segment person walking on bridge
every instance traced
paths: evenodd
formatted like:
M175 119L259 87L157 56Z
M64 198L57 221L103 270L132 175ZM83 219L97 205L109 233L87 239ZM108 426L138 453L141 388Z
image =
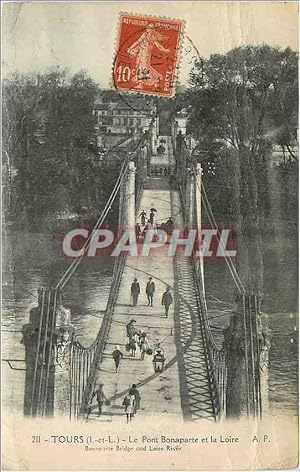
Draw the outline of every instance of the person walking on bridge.
M146 352L150 347L149 344L148 338L146 333L144 332L140 335L139 339L139 343L138 343L140 348L141 360L144 360Z
M149 215L149 221L152 226L154 222L154 217L155 215L153 211L151 211Z
M163 368L164 368L165 362L164 350L160 347L160 343L158 343L158 345L156 349L154 351L153 360L154 372L162 372Z
M127 336L129 339L133 337L135 335L136 331L135 325L136 321L137 320L132 319L126 326L126 332Z
M127 423L132 420L133 416L134 416L135 402L135 396L132 394L128 393L123 400L122 404L125 408L125 412L127 420Z
M165 308L165 313L166 317L168 317L169 309L170 305L173 303L173 299L170 291L170 287L167 287L166 291L163 294L161 303Z
M115 349L112 354L113 359L114 359L116 371L116 373L118 372L121 359L123 358L123 354L118 345L117 346L116 344Z
M134 336L129 339L129 341L128 346L131 353L131 356L134 357L135 357L137 348L137 343L135 337L136 336Z
M142 210L142 211L139 216L141 219L141 225L144 226L145 226L146 220L146 214L145 210Z
M92 399L96 396L98 405L98 417L101 416L104 402L107 402L107 398L104 393L103 390L103 383L99 384L97 389L95 390L93 394Z
M136 386L136 384L132 384L132 385L129 391L129 395L134 395L135 399L134 406L134 416L139 408L140 410L140 406L141 396Z
M138 297L140 293L140 287L139 283L135 277L134 280L131 286L131 294L133 298L133 305L134 307L138 305L137 304Z
M149 277L149 281L147 282L146 289L146 293L148 301L148 306L154 307L153 306L153 298L155 290L155 284L153 281L152 277Z

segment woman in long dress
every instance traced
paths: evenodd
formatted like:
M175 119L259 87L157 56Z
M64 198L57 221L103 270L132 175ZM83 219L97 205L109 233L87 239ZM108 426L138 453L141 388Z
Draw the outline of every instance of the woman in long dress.
M135 396L132 394L127 394L123 401L123 404L125 408L125 412L127 420L127 423L132 420L134 414L135 408Z
M162 75L155 69L151 66L152 51L155 45L162 53L168 53L169 49L163 47L159 41L163 40L165 36L155 30L154 25L150 23L137 41L134 42L127 50L128 55L136 58L136 75L133 81L137 83L136 88L143 88L144 83L149 86L155 85L159 85L159 81L162 79Z

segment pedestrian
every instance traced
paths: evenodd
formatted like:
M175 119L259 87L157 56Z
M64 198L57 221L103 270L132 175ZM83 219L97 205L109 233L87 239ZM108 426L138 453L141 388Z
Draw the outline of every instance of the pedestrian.
M170 216L165 224L166 231L168 235L171 235L174 229L174 222L172 218Z
M160 346L160 344L157 345L159 346L155 349L153 357L153 361L154 371L157 372L162 372L165 362L165 358L163 349Z
M136 321L137 320L132 319L126 326L126 332L127 336L129 339L133 337L136 331L135 325Z
M134 280L131 286L131 292L133 299L133 305L134 307L138 305L137 304L138 297L140 293L140 287L139 283L135 277Z
M153 211L151 211L149 217L149 221L152 226L154 221L154 216L155 216Z
M149 279L146 286L146 293L148 301L148 306L154 307L153 306L153 298L155 290L155 284L153 281L152 277L149 277Z
M102 412L102 408L105 401L106 403L107 399L103 391L103 384L99 384L97 389L95 390L93 394L92 399L96 396L98 405L98 417L101 416Z
M145 210L142 210L142 211L139 216L141 219L141 225L144 226L145 226L146 219L144 218L146 218L146 214Z
M168 317L169 309L170 305L173 303L173 299L170 291L170 287L167 287L166 291L163 294L161 303L165 308L165 313L166 317Z
M125 397L122 404L125 408L126 417L127 419L127 423L132 420L134 414L135 402L135 396L132 394L128 393Z
M129 343L129 349L131 352L132 357L135 357L136 353L137 346L136 342L135 337L131 337L133 338L130 338Z
M132 385L129 391L129 395L134 395L135 399L134 406L134 415L136 414L137 410L141 409L140 408L141 396L136 386L136 384L132 384Z
M145 239L146 234L149 228L148 223L144 228L143 232L142 233L142 238Z
M118 372L121 359L123 358L123 354L118 345L117 346L116 344L115 349L112 354L113 359L114 359L116 371L116 373Z
M157 154L160 156L162 153L163 146L161 144L157 147L156 151L157 149Z
M148 340L147 335L146 333L142 333L139 339L139 344L141 356L141 360L143 360L145 356L145 354L148 348L149 348L149 344Z
M135 226L135 231L136 241L138 242L140 235L141 231L140 226L137 222Z

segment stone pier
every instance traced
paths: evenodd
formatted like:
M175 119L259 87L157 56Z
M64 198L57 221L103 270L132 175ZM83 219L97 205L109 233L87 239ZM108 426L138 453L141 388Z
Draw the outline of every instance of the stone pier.
M61 304L56 290L41 288L39 292L39 305L31 310L29 323L23 326L23 342L25 346L26 373L24 399L24 414L28 416L68 416L70 412L71 384L71 353L74 329L71 323L71 315L69 310L64 308Z
M247 294L238 298L238 311L231 316L229 327L225 330L225 336L226 356L228 373L227 384L227 402L226 409L228 417L233 417L240 418L245 416L259 418L268 411L269 406L268 381L270 340L267 316L261 313L257 295L251 294Z

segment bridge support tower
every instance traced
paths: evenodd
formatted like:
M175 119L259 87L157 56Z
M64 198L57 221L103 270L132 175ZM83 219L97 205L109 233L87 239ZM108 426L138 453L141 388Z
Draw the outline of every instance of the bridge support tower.
M59 290L53 289L40 288L38 292L38 306L31 310L29 323L23 326L23 342L25 346L26 373L24 399L24 415L29 416L69 416L70 412L71 386L71 359L72 343L74 335L74 329L71 323L71 315L69 310L64 308L61 303L61 296Z
M229 327L225 330L225 343L227 366L227 402L226 409L228 417L241 417L246 416L259 419L262 415L262 411L265 415L268 410L268 380L269 352L270 344L268 322L266 315L261 313L259 295L251 293L241 295L238 299L238 309L236 313L231 316Z
M120 233L127 229L134 229L135 227L136 216L135 193L135 182L136 168L134 162L130 161L127 172L123 181L120 188L120 194L119 217L119 229Z

